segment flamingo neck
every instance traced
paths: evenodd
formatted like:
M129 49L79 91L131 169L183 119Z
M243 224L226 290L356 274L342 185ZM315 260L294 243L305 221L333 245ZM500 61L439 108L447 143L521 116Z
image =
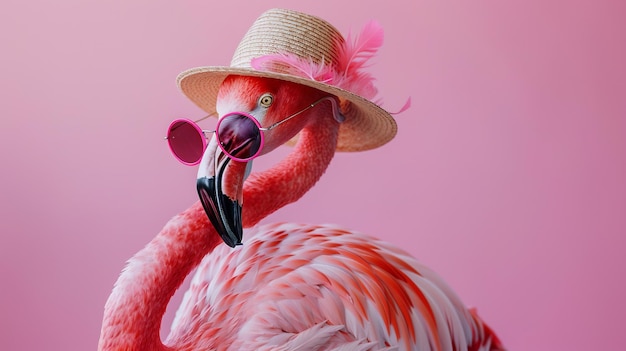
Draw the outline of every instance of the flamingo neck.
M286 205L300 199L307 191L313 187L326 170L335 153L338 137L339 124L332 117L328 118L318 117L317 122L309 124L301 130L298 142L291 153L274 167L263 172L251 174L244 186L244 194L243 227L251 227L265 217Z
M116 283L106 304L98 351L126 350L159 351L172 350L163 344L160 338L161 321L169 301L177 289L195 266L222 241L211 225L201 205L199 202L170 220L159 234L144 248L131 258ZM302 129L298 143L292 152L272 169L251 175L244 187L244 198L247 205L243 214L243 227L251 227L265 217L280 208L299 199L316 183L326 170L334 154L338 135L338 123L331 118L321 119L318 123L312 123Z
M170 299L192 269L197 266L203 257L221 243L221 239L212 228L202 207L198 202L182 213L171 219L163 229L148 245L129 260L127 265L118 279L106 304L98 350L103 351L116 350L169 350L160 339L161 320Z

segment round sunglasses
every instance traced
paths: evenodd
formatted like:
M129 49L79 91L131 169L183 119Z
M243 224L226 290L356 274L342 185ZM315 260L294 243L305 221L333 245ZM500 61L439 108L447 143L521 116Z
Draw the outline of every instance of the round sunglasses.
M246 162L256 157L261 153L264 143L264 132L271 130L291 119L314 107L325 100L331 102L335 119L339 122L343 122L344 117L339 111L336 100L331 97L325 97L316 101L299 111L267 127L262 127L258 121L250 114L243 112L230 112L218 120L215 130L211 131L201 129L197 123L188 119L176 119L170 124L165 138L173 154L181 163L191 166L199 164L207 145L207 133L215 133L220 149L230 158L235 161Z

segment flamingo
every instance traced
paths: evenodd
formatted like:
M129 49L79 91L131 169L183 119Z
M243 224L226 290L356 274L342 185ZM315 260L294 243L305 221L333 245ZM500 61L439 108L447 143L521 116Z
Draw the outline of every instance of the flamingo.
M129 260L106 303L98 349L102 351L117 350L503 350L500 340L472 309L468 309L450 287L435 273L404 251L379 239L332 225L310 225L287 223L257 226L259 221L280 208L301 198L322 176L335 153L341 119L337 117L337 98L314 88L271 78L230 75L219 87L216 110L221 117L231 111L247 111L265 126L279 122L296 111L305 110L266 133L262 154L268 153L298 135L298 140L290 154L272 168L258 173L251 172L251 162L239 162L225 156L225 152L214 136L209 142L199 167L199 183L213 188L212 195L172 218L155 238ZM170 298L194 268L198 268L164 342L160 337L161 321ZM241 228L245 228L246 241L241 246ZM263 97L273 97L269 109ZM321 101L307 110L313 101Z

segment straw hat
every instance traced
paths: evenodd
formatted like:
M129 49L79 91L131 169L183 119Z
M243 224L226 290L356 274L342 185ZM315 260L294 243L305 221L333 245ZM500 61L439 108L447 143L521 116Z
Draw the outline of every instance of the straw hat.
M229 75L236 75L273 78L297 83L324 91L339 98L342 112L346 118L340 127L337 151L358 151L376 148L388 142L395 136L397 129L396 123L389 113L376 104L363 97L339 87L283 72L278 68L270 71L253 69L251 61L255 58L267 55L288 53L323 65L334 65L338 59L338 48L345 40L335 27L322 19L296 11L281 9L271 9L260 16L244 36L234 54L230 66L213 66L193 68L182 72L176 80L181 91L198 106L208 113L214 113L215 109L217 93L222 82Z

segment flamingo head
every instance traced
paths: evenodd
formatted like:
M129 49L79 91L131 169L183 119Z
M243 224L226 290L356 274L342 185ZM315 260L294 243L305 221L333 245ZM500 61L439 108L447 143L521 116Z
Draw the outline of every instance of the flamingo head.
M291 139L309 124L316 122L314 105L319 101L332 99L333 107L336 101L327 93L298 84L270 78L239 76L228 76L221 85L216 102L216 110L219 116L218 130L209 142L198 168L197 189L206 214L226 244L232 247L241 244L243 227L242 212L244 183L252 168L252 160L247 158L254 153L254 157L268 153ZM258 129L252 125L250 116L254 121ZM341 119L340 114L335 113L336 119ZM262 134L261 140L258 133Z

